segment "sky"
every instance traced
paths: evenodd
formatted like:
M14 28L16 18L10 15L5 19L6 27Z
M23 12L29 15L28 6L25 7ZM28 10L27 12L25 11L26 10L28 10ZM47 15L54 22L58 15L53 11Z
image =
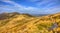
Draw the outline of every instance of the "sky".
M0 13L7 12L16 12L23 13L36 14L51 14L60 12L60 0L0 0Z

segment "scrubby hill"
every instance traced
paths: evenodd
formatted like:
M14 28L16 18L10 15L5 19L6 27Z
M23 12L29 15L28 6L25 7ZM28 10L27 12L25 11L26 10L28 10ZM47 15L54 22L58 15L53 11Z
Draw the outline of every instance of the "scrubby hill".
M60 33L60 13L50 15L39 17L35 17L28 14L22 14L15 12L13 13L4 13L0 14L0 33L56 33L54 32L59 33Z

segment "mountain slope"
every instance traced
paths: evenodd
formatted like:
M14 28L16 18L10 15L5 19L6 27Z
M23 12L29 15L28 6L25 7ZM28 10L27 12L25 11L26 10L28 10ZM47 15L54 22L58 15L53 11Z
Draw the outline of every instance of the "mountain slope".
M0 14L0 33L54 33L55 32L60 33L60 13L50 15L39 17L35 17L28 14L20 14L16 12L12 13L6 13ZM3 17L2 18L2 16L3 16Z

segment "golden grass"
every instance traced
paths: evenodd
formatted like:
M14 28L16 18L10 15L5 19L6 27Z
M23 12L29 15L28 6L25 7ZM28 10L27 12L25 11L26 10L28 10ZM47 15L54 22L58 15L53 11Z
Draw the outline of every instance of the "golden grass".
M25 14L18 14L18 15L16 14L15 16L14 14L10 14L10 16L13 16L13 17L9 17L8 19L0 20L0 33L54 33L55 32L55 33L60 33L60 14L58 13L57 14L47 15L47 16L42 16L42 17L34 17L34 16L30 16L26 14L26 15ZM54 23L57 23L58 26L57 28L53 28L52 30L49 30L54 25ZM13 15L14 15L14 16Z

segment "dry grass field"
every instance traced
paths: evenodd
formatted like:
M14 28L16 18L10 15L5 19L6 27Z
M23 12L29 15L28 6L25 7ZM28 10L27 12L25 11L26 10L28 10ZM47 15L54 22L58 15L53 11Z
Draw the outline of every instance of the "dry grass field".
M60 33L60 13L58 13L50 15L38 17L35 17L28 14L20 14L16 12L12 13L4 13L0 14L0 33Z

